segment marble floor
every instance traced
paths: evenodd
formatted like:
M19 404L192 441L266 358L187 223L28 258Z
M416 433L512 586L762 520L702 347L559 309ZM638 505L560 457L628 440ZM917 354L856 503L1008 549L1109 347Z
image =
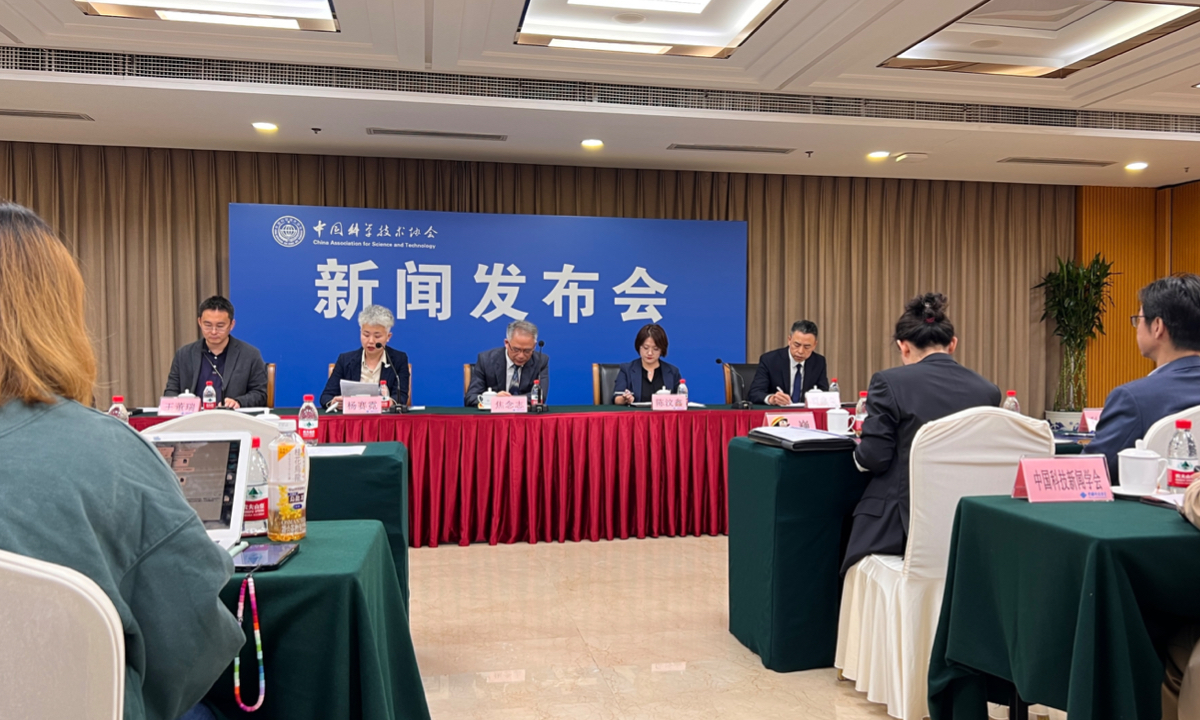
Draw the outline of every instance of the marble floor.
M727 539L704 537L553 544L424 548L410 551L411 627L433 720L734 720L887 718L884 706L872 704L829 669L783 674L769 671L727 632Z

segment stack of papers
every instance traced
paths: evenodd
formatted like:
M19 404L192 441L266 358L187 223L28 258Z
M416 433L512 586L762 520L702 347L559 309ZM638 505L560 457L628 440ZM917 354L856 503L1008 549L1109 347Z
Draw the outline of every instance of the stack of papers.
M1147 504L1162 507L1172 508L1181 511L1185 496L1185 493L1155 493L1155 494L1142 497L1141 502Z
M853 438L825 431L803 428L779 427L763 427L751 430L748 437L755 442L794 451L853 449L856 445Z

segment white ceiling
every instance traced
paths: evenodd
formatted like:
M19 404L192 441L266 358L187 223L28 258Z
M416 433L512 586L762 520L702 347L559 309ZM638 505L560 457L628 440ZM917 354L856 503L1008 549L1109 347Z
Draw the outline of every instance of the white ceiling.
M1160 186L1200 178L1200 135L1018 127L615 106L284 86L137 79L16 71L0 73L0 108L84 112L97 122L0 118L0 139L30 141L465 159L608 166L1109 185ZM728 60L617 54L513 45L513 36L524 2L518 0L337 0L341 33L313 33L87 17L69 0L0 0L0 45L430 71L467 74L877 98L896 98L1060 108L1200 114L1200 24L1061 80L971 75L877 68L878 64L970 9L977 0L790 0ZM366 126L507 134L506 143L366 136ZM996 160L1015 155L1111 160L1119 165L1101 169L997 165ZM788 156L668 151L670 143L796 147ZM928 152L931 160L915 165L866 161L864 154L873 150ZM255 133L248 124L256 119L276 122L282 129L272 137ZM579 140L597 136L607 143L600 153L581 150ZM1136 159L1151 163L1148 171L1129 173L1122 166Z

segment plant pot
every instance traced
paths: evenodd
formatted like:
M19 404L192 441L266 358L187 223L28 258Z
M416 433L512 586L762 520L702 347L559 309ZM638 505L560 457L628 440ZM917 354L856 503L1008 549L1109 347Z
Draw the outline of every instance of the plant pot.
M1050 425L1053 432L1078 432L1082 416L1082 411L1045 411L1045 418Z

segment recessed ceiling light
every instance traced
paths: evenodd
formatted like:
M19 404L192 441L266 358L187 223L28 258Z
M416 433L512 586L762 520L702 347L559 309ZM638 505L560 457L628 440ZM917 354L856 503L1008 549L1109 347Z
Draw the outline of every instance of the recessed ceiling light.
M298 21L293 18L277 18L242 16L173 11L165 10L159 10L155 12L162 20L182 22L192 22L214 24L296 30L300 29Z
M1125 169L1133 171L1138 171L1146 169L1148 167L1148 163L1144 162L1135 162L1126 164Z
M549 42L549 47L569 48L576 49L661 55L670 50L672 46L664 45L654 45L574 40L555 38Z
M889 151L875 151L868 154L867 157L871 159L885 159L891 156Z
M272 123L266 122L255 122L251 125L257 130L265 132L272 132L277 130L278 126Z
M85 15L159 21L191 22L288 30L338 32L339 24L329 0L75 0L75 4Z
M603 148L604 144L602 140L598 139L586 139L581 142L581 146L585 149L592 150L597 150Z

